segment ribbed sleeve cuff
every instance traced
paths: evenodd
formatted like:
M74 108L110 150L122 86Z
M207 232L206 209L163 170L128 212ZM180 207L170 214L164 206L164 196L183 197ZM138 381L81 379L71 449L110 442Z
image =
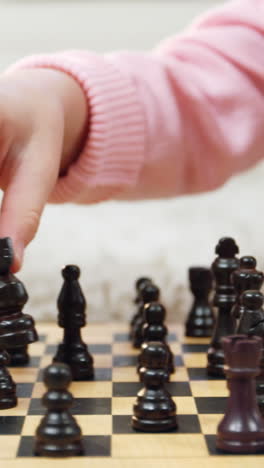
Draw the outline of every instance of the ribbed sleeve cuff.
M75 162L70 165L67 174L59 178L49 201L54 203L65 202L91 203L112 198L121 191L128 189L136 184L144 159L145 133L145 121L142 107L139 101L135 85L130 77L124 74L103 56L82 52L62 53L28 57L10 67L8 72L18 68L49 68L62 71L73 77L81 86L85 94L89 108L89 133L81 153Z

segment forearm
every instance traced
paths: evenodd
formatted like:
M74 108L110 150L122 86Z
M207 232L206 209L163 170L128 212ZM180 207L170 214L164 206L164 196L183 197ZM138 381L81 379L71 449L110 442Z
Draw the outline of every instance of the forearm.
M19 63L17 67L36 68L52 68L74 77L82 89L89 104L90 121L82 151L75 163L71 164L65 177L60 177L50 199L54 202L69 202L90 203L116 197L124 199L165 197L212 190L220 186L231 176L254 165L263 155L264 97L263 60L264 44L263 3L256 0L233 1L213 11L183 34L174 36L153 53L121 53L101 55L82 51L72 51L28 58ZM69 163L82 139L80 133L78 138L69 138L76 143L73 151L69 142L65 142L65 166ZM70 118L81 117L70 109ZM88 123L76 126L84 128Z

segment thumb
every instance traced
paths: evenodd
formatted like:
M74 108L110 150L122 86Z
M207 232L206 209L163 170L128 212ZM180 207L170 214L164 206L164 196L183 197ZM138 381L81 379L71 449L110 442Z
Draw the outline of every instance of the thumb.
M13 271L19 270L21 266L23 258L24 248L34 237L37 231L44 207L55 184L59 171L60 157L62 149L57 142L63 140L58 138L56 143L45 135L45 138L35 138L19 156L19 161L8 182L3 198L0 215L0 237L9 237L13 240L14 256Z

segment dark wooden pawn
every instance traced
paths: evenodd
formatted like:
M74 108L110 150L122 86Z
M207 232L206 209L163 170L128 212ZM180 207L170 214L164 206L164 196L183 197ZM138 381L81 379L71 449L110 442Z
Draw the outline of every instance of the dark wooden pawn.
M136 294L136 298L135 296L134 302L135 304L139 304L141 301L141 292L143 288L144 290L145 285L150 283L154 284L153 283L152 279L151 279L147 277L142 277L138 279L135 284Z
M152 342L157 341L164 343L167 349L168 355L168 374L174 373L175 369L174 364L174 357L172 352L169 346L166 341L168 330L164 322L165 320L166 312L165 307L161 304L157 302L152 302L154 303L146 304L144 308L145 322L142 329L143 343L141 348L141 352L138 357L138 373L140 370L140 368L146 366L143 360L144 352L144 344L148 345L148 342Z
M261 337L262 341L261 353L260 368L260 372L256 379L256 385L257 399L258 405L263 416L264 416L264 316L263 303L264 299L261 292L251 290L253 291L246 291L242 294L241 299L241 304L243 308L243 313L240 319L238 327L237 332L241 334L245 334L249 336L255 335Z
M247 290L260 290L263 284L264 276L261 271L256 270L256 259L251 256L243 256L240 260L239 268L233 272L232 277L232 281L235 289L236 297L236 302L232 309L231 313L233 318L237 325L243 313L244 309L241 299L243 292Z
M62 273L64 279L64 283L58 298L58 311L59 309L58 322L59 326L64 329L64 334L63 341L59 346L53 362L62 362L69 365L72 373L73 380L88 380L92 379L94 375L93 358L89 352L88 347L83 341L81 335L81 327L86 326L86 319L85 314L86 302L79 283L80 270L78 266L73 265L69 265L63 268Z
M220 239L215 251L217 255L218 255L212 265L212 270L216 285L215 294L213 299L213 303L217 311L217 318L211 342L208 351L208 362L207 369L208 375L224 377L224 355L221 343L222 337L227 336L234 333L235 327L235 323L231 315L231 311L236 299L234 287L231 281L231 275L239 267L239 259L235 256L239 251L238 247L233 239L228 237Z
M253 335L256 330L260 331L259 324L261 324L264 319L263 302L263 295L260 291L249 290L251 291L245 291L241 296L241 302L243 309L243 315L242 313L237 329L237 333L242 334Z
M49 457L70 457L83 454L83 450L81 430L75 419L70 413L70 409L73 403L73 398L71 393L67 390L71 382L71 374L69 366L61 363L48 366L44 372L44 382L47 388L47 392L43 395L42 402L47 409L47 413L42 419L36 431L34 455Z
M135 348L140 348L143 342L143 338L142 331L145 321L144 306L149 303L158 301L160 293L159 288L155 285L151 283L147 283L141 291L141 297L142 301L140 303L135 321L132 333L132 343Z
M222 343L225 354L225 358L227 365L226 373L228 381L228 387L230 394L225 415L218 427L216 444L217 448L232 453L251 453L262 452L264 449L264 420L261 415L257 405L255 386L255 378L259 371L259 365L261 353L261 339L256 336L248 337L244 335L236 335L222 338Z
M149 278L145 277L141 277L140 279L139 277L135 284L136 294L136 296L133 302L137 307L138 308L142 299L141 298L141 291L145 286L146 284L151 283L152 283L152 280ZM130 322L129 335L130 338L132 338L133 333L133 329L136 321L138 312L136 312L133 316Z
M202 267L193 267L189 269L190 288L194 296L194 300L186 322L186 336L191 337L211 337L215 323L215 319L212 306L209 302L209 295L212 289L212 273L210 269Z
M6 409L14 407L17 405L16 386L6 366L9 364L10 360L8 353L2 349L0 349L0 409Z
M5 344L5 348L8 352L10 356L10 361L9 365L15 366L26 365L29 361L28 344L35 342L38 338L33 318L28 314L24 314L22 310L28 299L28 295L22 282L12 274L11 269L13 261L13 253L12 242L10 238L1 238L0 241L0 344L3 340Z
M149 342L147 347L144 350L144 354L143 359L145 363L145 368L139 369L142 374L142 381L145 387L137 393L137 400L133 407L132 427L137 430L147 432L162 432L172 430L177 428L176 406L171 396L164 385L167 380L168 356L167 347L162 342Z

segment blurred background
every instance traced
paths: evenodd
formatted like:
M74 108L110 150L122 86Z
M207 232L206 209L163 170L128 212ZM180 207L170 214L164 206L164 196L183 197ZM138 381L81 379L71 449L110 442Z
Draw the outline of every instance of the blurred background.
M134 294L134 282L138 276L149 275L160 285L164 302L167 306L170 319L182 322L187 313L191 299L188 289L188 267L195 265L210 265L214 258L214 248L219 238L226 235L235 237L242 253L258 256L259 268L263 267L263 248L264 228L262 207L264 167L263 163L251 171L233 179L224 187L216 192L193 197L184 197L177 199L132 203L107 202L94 206L81 207L70 205L47 207L37 237L27 249L23 270L18 275L24 282L31 298L26 308L38 319L48 320L56 318L56 301L62 282L60 271L62 265L69 263L78 264L82 269L81 283L88 302L88 320L92 321L129 319L133 311L131 300ZM224 2L210 0L124 0L120 1L76 0L46 1L0 0L0 71L23 56L43 52L79 48L100 52L118 50L149 50L165 37L182 30L194 17L213 6Z

